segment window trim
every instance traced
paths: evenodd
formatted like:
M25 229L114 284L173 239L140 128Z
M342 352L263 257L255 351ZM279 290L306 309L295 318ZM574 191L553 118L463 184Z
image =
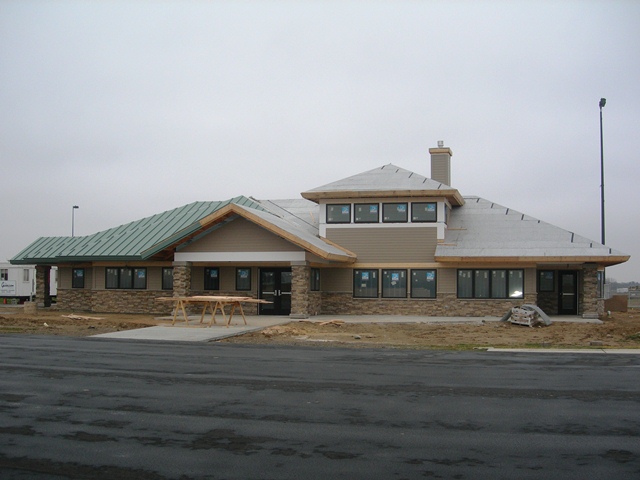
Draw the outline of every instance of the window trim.
M251 286L252 282L251 279L252 273L250 267L236 267L236 291L251 291ZM241 276L241 272L246 270L248 272L247 279L248 284L247 288L240 285L239 281L244 280Z
M320 268L311 268L310 271L310 291L315 292L317 292L321 290Z
M105 289L114 290L118 289L121 290L147 290L147 282L148 276L146 267L105 267ZM122 272L126 270L129 271L131 275L131 286L123 287L122 282L123 279ZM108 286L109 270L115 270L117 282L117 286ZM136 286L136 278L140 278L136 274L140 271L144 271L144 286Z
M383 269L380 277L381 281L381 292L382 298L389 299L398 299L407 298L408 292L408 287L407 283L408 277L408 273L407 269L397 268L386 268L388 269ZM404 296L387 296L385 290L385 273L391 273L392 276L395 273L404 273ZM402 275L397 278L401 281Z
M380 289L379 282L378 273L379 273L378 269L354 269L353 272L353 293L352 291L353 298L365 299L372 298L379 298ZM375 295L367 296L369 295L356 295L356 290L363 288L361 287L357 288L356 285L357 271L361 274L365 272L372 273L376 276L375 289ZM362 278L360 281L362 282Z
M204 277L203 287L205 291L220 291L220 267L204 267L203 273ZM212 284L208 283L211 282L213 277L207 275L207 273L213 271L217 271L217 275L215 278L215 282ZM210 287L218 287L216 288L208 288Z
M456 294L457 298L464 299L491 300L520 300L524 299L525 293L525 274L524 269L520 268L510 269L506 268L484 269L458 269L456 275ZM492 297L492 274L497 271L505 271L506 277L506 297ZM489 297L476 297L476 272L480 272L485 271L489 272L488 277L488 287ZM522 295L515 297L508 296L511 289L510 282L510 274L513 272L521 272L522 276ZM471 296L460 296L460 272L471 272Z
M380 223L380 204L376 202L371 202L367 203L358 203L354 204L353 209L353 222L357 224L369 224ZM357 208L365 206L377 206L376 216L376 220L357 220Z
M81 289L85 288L85 283L86 273L84 268L72 268L72 289ZM82 275L78 276L75 272L82 272Z
M339 203L337 204L326 204L325 215L326 213L326 224L350 224L352 221L352 203ZM329 207L340 207L342 208L347 207L349 211L349 216L348 220L330 221L328 211L329 213Z
M382 204L382 223L409 223L409 202L386 202ZM405 205L406 209L405 212L405 220L385 220L385 207L390 206L398 206L400 205Z
M437 269L411 269L410 274L411 281L410 298L419 299L436 299L438 291L438 280ZM413 284L414 273L418 272L433 272L434 276L434 296L414 296L414 282Z
M411 223L437 223L438 219L438 202L411 202ZM414 220L414 208L418 205L434 205L435 209L435 218L432 220Z

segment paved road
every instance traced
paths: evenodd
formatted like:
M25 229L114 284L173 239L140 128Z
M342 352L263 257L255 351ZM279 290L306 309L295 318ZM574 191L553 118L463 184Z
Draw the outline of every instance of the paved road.
M66 338L0 336L0 479L55 479L78 478L121 479L377 479L452 478L466 479L640 479L640 356L631 355L601 355L375 350L314 349Z

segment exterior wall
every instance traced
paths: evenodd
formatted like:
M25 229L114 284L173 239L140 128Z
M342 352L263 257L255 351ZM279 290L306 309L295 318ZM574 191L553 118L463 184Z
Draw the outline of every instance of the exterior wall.
M310 283L310 267L306 265L292 265L292 270L291 301L292 301L290 317L295 318L306 318L311 314L309 293Z
M434 262L435 251L437 244L437 232L436 223L432 226L426 227L392 227L360 228L333 228L327 227L327 239L357 254L359 263L371 262L381 263L404 262Z
M181 249L180 252L277 252L301 251L304 250L300 248L257 225L243 218L238 218L211 233Z
M35 296L36 306L41 307L51 307L50 284L50 276L51 266L36 265L36 294Z
M598 297L597 292L598 288L597 267L595 264L586 264L580 275L582 288L579 289L580 293L579 298L579 312L581 312L583 318L598 318L604 315L604 299Z
M443 294L439 293L436 299L359 299L353 298L351 293L323 293L321 314L330 315L402 315L450 317L454 316L465 317L490 316L501 317L513 307L528 303L536 304L536 294L526 294L524 299L513 300L503 299L498 300L458 299L455 294Z

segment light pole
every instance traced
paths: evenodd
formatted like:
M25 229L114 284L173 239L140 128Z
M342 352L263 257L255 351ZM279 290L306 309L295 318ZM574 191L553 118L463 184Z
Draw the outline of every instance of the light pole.
M72 235L70 236L74 237L74 224L75 210L79 208L79 206L75 205L73 205L72 210Z
M604 164L603 141L603 123L602 110L606 103L606 98L601 98L599 102L600 114L600 142L601 164L601 242L604 246L605 242L605 204L604 181Z

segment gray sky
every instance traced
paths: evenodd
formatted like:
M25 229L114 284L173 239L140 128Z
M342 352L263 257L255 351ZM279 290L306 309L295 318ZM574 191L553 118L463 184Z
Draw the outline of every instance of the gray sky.
M633 256L629 263L608 269L608 276L621 281L640 280L640 197L638 159L640 148L640 2L634 1L302 1L54 1L0 0L0 160L2 184L0 259L10 258L40 236L70 236L73 204L81 206L75 213L75 235L87 235L199 200L222 200L241 194L262 199L295 198L303 191L389 163L429 176L429 149L442 140L453 150L452 183L464 195L477 195L595 240L600 241L600 175L599 98L607 98L604 113L606 244Z

